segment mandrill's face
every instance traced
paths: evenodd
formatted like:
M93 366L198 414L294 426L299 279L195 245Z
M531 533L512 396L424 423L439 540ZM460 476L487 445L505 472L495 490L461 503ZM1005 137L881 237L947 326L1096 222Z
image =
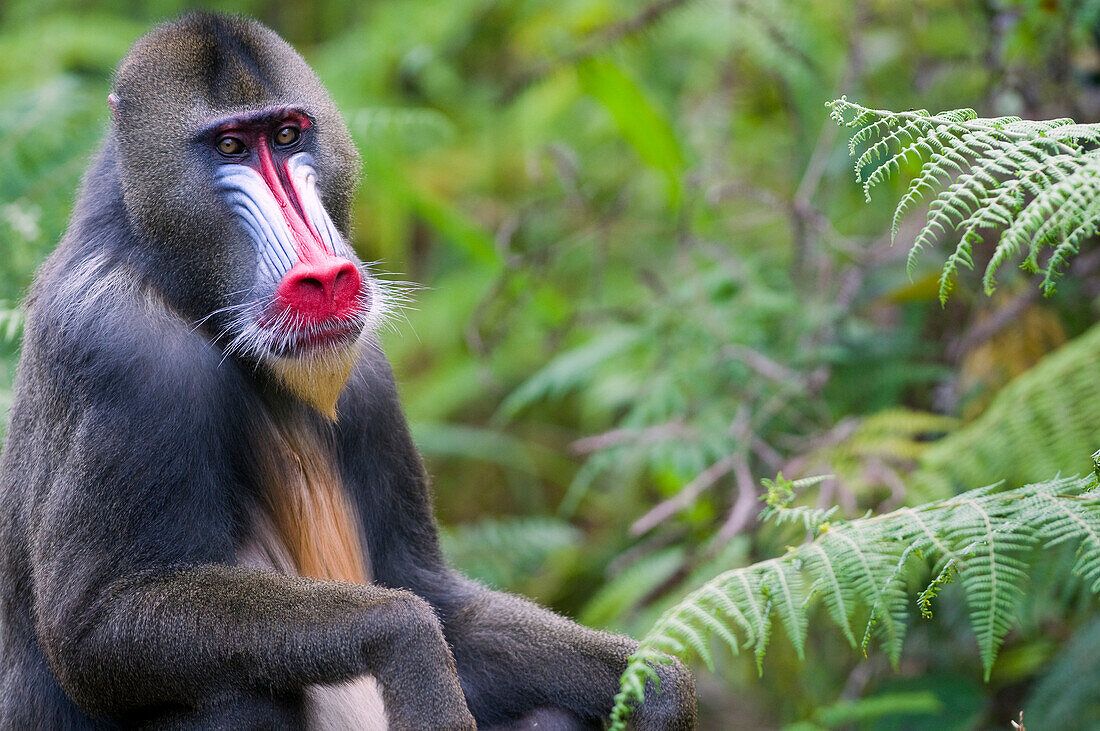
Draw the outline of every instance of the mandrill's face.
M252 291L233 319L235 334L228 347L231 352L241 352L261 358L270 355L293 358L339 351L354 342L364 330L372 302L371 282L330 217L317 192L318 175L311 150L316 128L305 109L277 108L220 119L197 136L217 158L214 175L218 191L252 244L255 260Z
M347 244L350 200L358 173L358 157L343 123L316 76L293 50L267 29L255 26L244 35L240 48L197 38L147 36L119 70L111 100L119 143L120 177L128 216L148 236L151 266L170 267L178 291L167 293L170 301L195 319L228 356L267 367L291 390L330 415L355 358L356 347L385 307L383 292ZM197 75L207 80L200 95L186 80Z

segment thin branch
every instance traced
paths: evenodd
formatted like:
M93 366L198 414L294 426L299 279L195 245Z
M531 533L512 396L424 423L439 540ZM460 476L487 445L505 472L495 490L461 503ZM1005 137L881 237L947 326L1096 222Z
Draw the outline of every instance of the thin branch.
M740 361L762 376L776 382L802 384L805 379L797 372L783 365L754 349L738 343L731 343L722 347L721 352L724 355Z
M967 331L947 353L950 358L958 359L996 335L1009 325L1015 323L1038 298L1040 290L1032 288L1017 295L1004 306L998 309L989 317L979 322Z
M695 436L695 432L679 418L665 423L641 429L620 428L576 440L569 445L570 451L577 455L583 455L626 444L645 445L680 438L689 438Z
M757 435L751 436L750 450L772 470L776 472L780 471L785 461L784 457L775 449L763 439Z
M643 534L692 504L699 495L735 469L739 460L744 461L744 456L728 455L713 464L698 475L676 495L660 503L636 521L631 527L631 533L635 535Z
M735 461L734 471L738 492L737 498L725 523L720 530L718 536L719 544L727 541L736 535L751 523L761 508L756 487L747 459L742 456Z

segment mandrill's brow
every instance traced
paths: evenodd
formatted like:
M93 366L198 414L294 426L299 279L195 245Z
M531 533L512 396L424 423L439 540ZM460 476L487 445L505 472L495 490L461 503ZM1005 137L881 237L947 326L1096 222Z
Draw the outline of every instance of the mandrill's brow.
M294 106L277 106L218 118L201 126L193 138L194 141L208 140L219 134L240 129L254 129L265 126L270 127L289 122L296 123L302 130L307 129L314 124L314 117L303 108Z

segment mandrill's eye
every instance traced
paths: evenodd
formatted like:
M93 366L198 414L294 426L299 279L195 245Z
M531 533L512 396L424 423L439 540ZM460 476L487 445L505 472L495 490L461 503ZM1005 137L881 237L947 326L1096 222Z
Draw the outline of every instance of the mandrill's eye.
M247 149L243 142L238 138L230 136L222 136L217 143L217 148L220 153L227 156L237 156L243 154Z
M280 129L276 134L274 138L275 143L280 146L288 146L293 144L299 139L300 133L297 127L291 126L287 126Z

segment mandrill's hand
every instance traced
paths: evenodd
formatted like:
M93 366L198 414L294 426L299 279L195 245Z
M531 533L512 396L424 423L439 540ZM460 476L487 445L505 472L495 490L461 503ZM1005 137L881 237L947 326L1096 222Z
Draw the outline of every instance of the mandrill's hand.
M631 714L629 726L640 731L689 731L695 728L697 709L694 680L690 672L677 659L671 663L654 666L660 680L659 691L651 679L646 683L643 703Z
M419 731L423 729L437 729L444 731L475 730L476 723L467 706L453 657L444 637L438 618L427 602L408 592L393 591L397 601L392 601L367 616L368 629L363 635L369 638L363 650L376 661L376 676L382 685L383 699L390 729L397 731Z

